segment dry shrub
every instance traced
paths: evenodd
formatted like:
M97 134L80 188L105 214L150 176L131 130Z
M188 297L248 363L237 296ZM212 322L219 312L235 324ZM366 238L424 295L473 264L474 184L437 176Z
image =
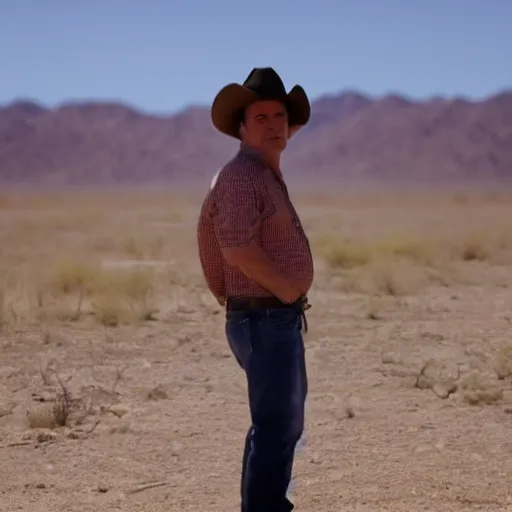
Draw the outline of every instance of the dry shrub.
M497 354L495 358L493 363L493 367L499 379L504 379L508 377L512 376L512 346L508 346L501 349Z
M437 261L433 266L425 270L425 275L428 280L434 283L436 283L444 287L448 287L453 284L461 282L462 278L460 271L454 262L450 261Z
M50 271L46 281L46 291L56 296L64 294L65 295L75 293L85 289L86 292L90 292L101 278L100 274L101 270L99 265L97 265L78 260L64 260L56 263Z
M8 326L10 322L8 313L7 308L6 291L4 285L0 281L0 332Z
M419 289L426 281L424 272L413 264L404 259L396 260L388 257L373 262L364 268L356 269L345 275L344 290L351 292L357 292L377 296L387 296L396 297L406 295Z
M91 302L92 310L95 318L97 322L106 327L116 327L121 324L126 324L130 323L131 317L128 313L123 299L115 292L108 292L107 294L94 297Z
M22 282L17 280L16 276L12 274L10 275L0 275L0 331L7 329L16 324L22 319L24 311L22 310L23 294L23 289Z
M48 404L44 404L31 410L27 411L27 420L30 428L44 428L53 429L60 426L67 426L69 418L72 412L80 406L81 400L74 398L64 382L57 377L59 387L53 405Z
M371 248L369 245L362 243L357 243L349 241L343 241L330 237L326 237L319 243L320 250L327 262L332 269L350 269L365 265L369 263L373 256Z
M127 255L136 260L144 260L144 248L136 238L130 235L125 242L124 247L124 251Z
M41 282L38 292L39 319L54 318L61 321L75 321L80 319L85 304L89 305L97 321L103 325L110 326L142 320L151 320L155 314L154 302L156 279L155 272L151 269L133 267L121 268L104 268L97 264L88 264L78 260L63 262L53 267L46 279Z
M392 261L381 261L371 266L369 275L376 293L393 296L398 296L406 294L411 289L411 284L408 277L402 268Z
M463 239L460 256L463 261L485 261L489 259L492 253L492 249L490 246L490 241L484 236L480 234L472 234L464 240Z
M53 414L57 426L66 426L68 422L69 417L75 404L75 401L72 396L70 392L64 383L59 379L60 390L57 393L56 399L55 403L53 407Z
M471 405L489 405L500 401L503 397L503 389L495 382L493 382L489 379L484 377L480 374L475 372L465 378L460 387L462 390L464 400Z
M61 321L77 321L81 317L84 299L92 293L102 278L100 266L78 260L63 260L52 266L50 270L39 279L36 288L36 297L38 309L38 319L43 320L54 318Z
M422 264L427 265L431 264L439 251L440 243L439 241L429 237L421 238L410 237L402 235L391 235L376 243L375 252L386 257L393 257L404 258Z
M364 266L374 261L385 259L405 259L423 266L438 266L444 261L452 260L459 261L487 261L508 249L510 245L510 237L508 231L504 234L486 234L478 232L468 234L464 232L442 236L438 235L429 235L411 236L406 234L392 233L371 242L367 241L338 238L332 236L323 236L318 245L319 251L326 261L331 269L351 269Z
M431 265L438 254L442 245L440 241L430 237L418 238L402 235L393 234L372 242L345 240L338 240L332 237L324 237L319 245L320 252L326 260L331 269L351 269L363 266L377 260L406 259L424 265Z
M102 279L94 291L91 302L96 319L105 326L115 326L121 323L127 323L131 321L143 321L152 320L156 312L155 303L155 284L156 278L155 271L149 269L130 268L126 269L111 269L103 271Z

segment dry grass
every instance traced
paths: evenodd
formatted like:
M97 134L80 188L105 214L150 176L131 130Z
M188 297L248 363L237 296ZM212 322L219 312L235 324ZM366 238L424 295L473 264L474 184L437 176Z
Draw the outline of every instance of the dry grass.
M110 326L155 320L159 313L159 303L200 296L202 300L208 300L196 258L194 225L199 198L191 196L174 196L165 192L60 192L3 194L0 203L0 231L2 239L0 258L0 327L29 322L80 322L92 318L99 324ZM477 196L465 192L449 196L407 196L396 201L395 197L374 196L331 198L324 196L299 197L297 201L317 256L324 260L333 274L341 272L346 289L373 294L403 295L435 279L449 285L457 279L453 268L461 263L482 262L492 264L509 264L511 251L512 203L506 196L487 193Z
M201 282L198 266L190 273L189 256L194 238L187 215L187 201L177 197L159 197L158 192L147 197L142 194L134 196L121 192L118 197L81 193L52 193L37 195L28 193L2 197L0 215L0 231L2 239L2 250L0 256L0 326L39 322L80 322L92 317L100 324L112 326L153 320L158 312L158 301L160 297L180 299L184 290L193 292Z
M215 511L236 509L240 449L247 422L245 382L226 346L222 311L206 289L197 256L195 226L202 196L156 190L5 192L0 197L0 346L3 356L0 384L0 447L7 463L0 465L0 478L10 480L12 499L30 509L36 498L45 500L41 510L72 510L84 503L98 511L143 510L182 512L199 508ZM309 313L308 360L311 383L310 456L297 458L300 481L298 508L326 512L333 503L367 512L385 503L392 510L467 510L467 504L493 500L490 511L502 511L510 485L509 454L501 447L508 440L500 407L511 406L510 306L512 281L512 193L457 193L293 195L315 255L316 274ZM11 475L14 459L24 471ZM42 496L40 484L53 488ZM197 474L198 459L205 470Z

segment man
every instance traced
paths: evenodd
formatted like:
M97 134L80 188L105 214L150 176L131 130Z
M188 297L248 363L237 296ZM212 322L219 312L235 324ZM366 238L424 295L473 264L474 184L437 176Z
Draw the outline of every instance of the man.
M226 307L226 336L231 349L247 378L251 426L247 434L243 458L241 484L242 512L290 512L294 507L287 497L287 489L291 478L295 447L303 432L305 403L308 386L302 333L307 305L306 296L313 280L313 264L309 243L287 191L280 165L280 158L289 138L308 122L310 115L310 103L302 87L295 85L288 94L279 76L272 68L254 68L243 85L231 83L216 95L211 111L213 124L221 132L242 141L238 153L215 176L202 207L198 227L199 256L208 286L220 304Z

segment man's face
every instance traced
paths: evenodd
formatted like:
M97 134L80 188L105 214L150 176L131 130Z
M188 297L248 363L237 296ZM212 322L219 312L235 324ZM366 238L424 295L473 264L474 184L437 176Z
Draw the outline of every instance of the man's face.
M241 128L242 141L250 146L261 150L268 153L282 152L286 147L289 135L287 111L285 107L281 102L272 100L262 100L252 104L245 110L245 120Z

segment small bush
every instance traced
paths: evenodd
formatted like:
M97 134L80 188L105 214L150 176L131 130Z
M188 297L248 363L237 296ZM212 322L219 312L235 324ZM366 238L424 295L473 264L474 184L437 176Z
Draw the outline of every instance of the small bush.
M479 235L471 235L463 241L461 252L461 256L462 260L467 261L483 261L488 260L491 255L491 249L488 242L483 236Z
M373 255L370 246L362 243L356 243L348 241L340 241L331 238L327 238L322 241L320 250L330 267L334 269L338 268L345 269L350 269L366 265L371 261Z

